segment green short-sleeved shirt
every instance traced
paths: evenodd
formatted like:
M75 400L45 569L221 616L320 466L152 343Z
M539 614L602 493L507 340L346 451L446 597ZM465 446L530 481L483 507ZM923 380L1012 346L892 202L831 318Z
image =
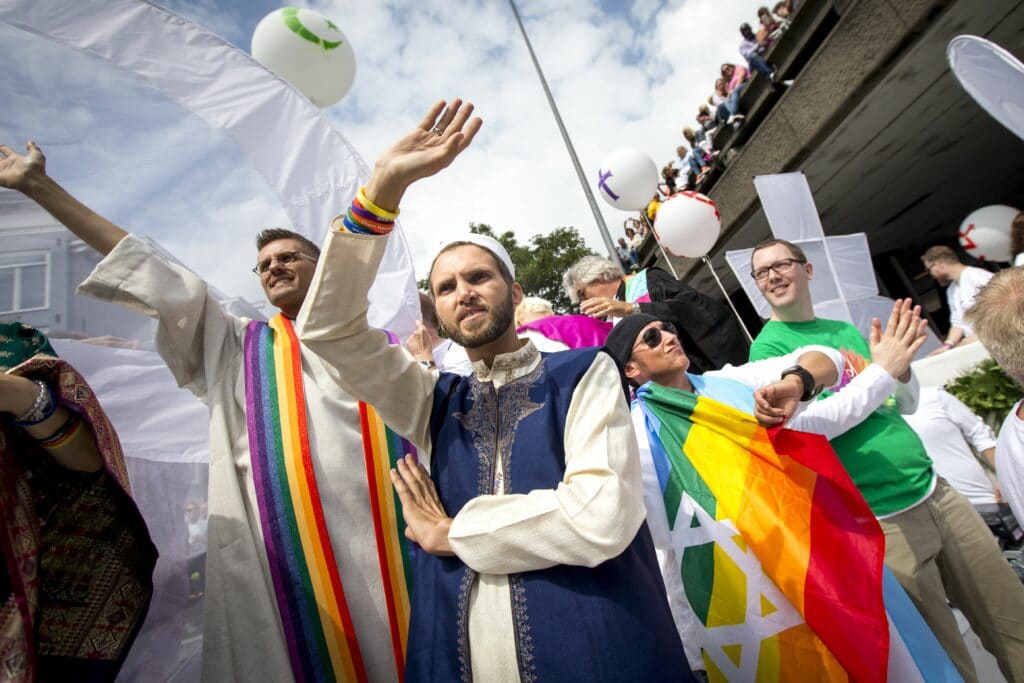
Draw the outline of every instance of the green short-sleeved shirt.
M894 400L890 398L862 422L845 433L831 440L831 444L853 480L861 491L876 516L883 516L911 507L929 494L934 477L931 460L918 436L902 417ZM842 351L847 361L847 374L843 381L844 385L870 362L870 350L867 342L855 327L846 322L816 318L811 321L791 323L770 321L764 326L750 349L750 361L783 355L810 344L824 345ZM831 392L823 392L822 398L829 396Z

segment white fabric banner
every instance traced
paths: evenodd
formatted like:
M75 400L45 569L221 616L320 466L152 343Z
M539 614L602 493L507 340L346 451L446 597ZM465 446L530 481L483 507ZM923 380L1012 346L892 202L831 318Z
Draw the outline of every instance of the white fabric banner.
M1020 138L1024 140L1024 64L1005 49L986 39L970 35L962 35L954 38L947 47L947 58L953 73L967 92L985 111Z
M0 0L0 21L101 58L138 77L231 137L280 199L295 229L320 244L333 217L343 210L368 176L368 167L351 145L304 96L242 51L196 25L146 0ZM397 228L391 238L379 275L370 293L370 324L390 330L403 337L411 333L420 314L412 263L403 233Z

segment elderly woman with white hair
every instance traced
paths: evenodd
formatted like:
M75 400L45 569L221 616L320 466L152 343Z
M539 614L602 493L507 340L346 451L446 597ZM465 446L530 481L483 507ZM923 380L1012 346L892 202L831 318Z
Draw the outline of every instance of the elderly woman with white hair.
M726 304L695 289L657 268L644 269L628 277L609 259L589 254L573 264L563 276L563 286L571 301L580 305L581 314L598 319L608 319L613 322L632 313L646 313L674 325L690 358L692 367L699 372L718 369L727 364L741 364L747 361L748 347L740 329Z

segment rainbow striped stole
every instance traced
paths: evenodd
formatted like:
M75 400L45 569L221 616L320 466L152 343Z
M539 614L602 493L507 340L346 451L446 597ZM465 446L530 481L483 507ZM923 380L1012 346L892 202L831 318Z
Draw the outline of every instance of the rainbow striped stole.
M309 446L299 344L290 320L279 314L268 323L250 321L245 335L246 413L254 482L265 547L295 681L368 680L323 513ZM381 572L384 584L398 678L403 680L408 621L408 568L401 512L386 473L402 453L405 443L384 427L371 407L360 404L365 457Z
M636 394L644 417L687 600L702 627L702 648L711 681L746 681L828 680L885 681L889 652L889 628L883 601L882 578L884 539L872 513L823 437L786 430L764 430L752 417L719 402L648 383Z
M390 482L390 470L397 466L397 460L407 454L418 455L411 443L388 428L372 406L360 401L359 408L370 502L374 524L379 563L383 584L393 651L400 680L404 680L410 610L411 566L410 545L404 535L405 524L399 499ZM386 331L390 344L398 344L398 337Z
M642 303L651 301L647 282L646 269L642 269L636 273L625 276L625 300L628 302Z

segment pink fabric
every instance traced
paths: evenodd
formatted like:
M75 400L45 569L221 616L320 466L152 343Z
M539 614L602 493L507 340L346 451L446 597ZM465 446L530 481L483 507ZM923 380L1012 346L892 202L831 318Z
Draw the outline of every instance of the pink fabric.
M602 346L613 326L611 323L581 315L570 315L566 316L550 316L527 323L517 328L517 333L521 333L526 330L532 330L538 332L549 339L561 342L573 349Z

